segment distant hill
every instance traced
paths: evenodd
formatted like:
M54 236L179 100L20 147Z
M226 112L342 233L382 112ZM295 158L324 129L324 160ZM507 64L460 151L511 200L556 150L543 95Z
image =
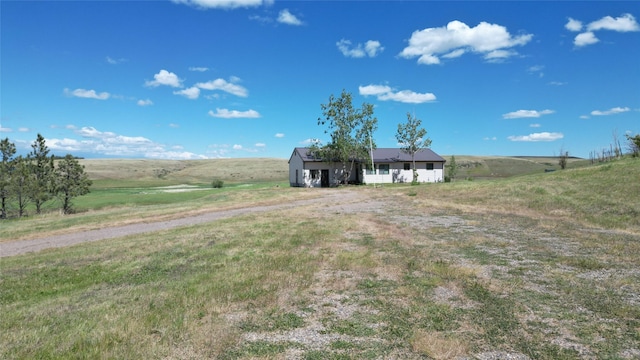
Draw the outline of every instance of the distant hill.
M136 186L142 182L146 184L208 184L214 179L221 179L227 184L266 182L286 182L288 178L288 159L264 158L238 158L232 159L185 160L125 159L81 159L80 163L85 166L85 171L94 182L112 187ZM559 169L558 159L554 157L540 157L522 156L516 157L455 155L459 170L456 179L482 179L501 178L542 172L552 169ZM580 167L588 164L587 160L571 157L568 168ZM452 157L446 154L447 165Z
M481 156L455 155L456 162L458 166L457 179L463 179L467 178L480 179L500 178L538 173L551 170L556 170L560 169L559 163L559 158L555 157L533 156ZM568 168L573 168L585 166L589 164L588 160L575 157L569 157L568 162ZM450 163L451 155L442 155L447 161L447 165Z
M195 184L208 184L214 179L224 180L225 184L282 181L288 180L288 163L286 159L263 158L243 158L239 159L178 160L128 159L103 159L81 160L90 179L104 184L110 182L109 186L130 186L140 182L148 184L176 184L180 183Z

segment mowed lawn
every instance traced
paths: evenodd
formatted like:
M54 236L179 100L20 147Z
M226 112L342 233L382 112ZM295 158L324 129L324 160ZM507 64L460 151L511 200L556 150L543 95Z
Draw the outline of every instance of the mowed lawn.
M139 211L148 220L182 214L262 203L290 202L299 197L316 198L318 202L296 208L242 216L214 222L0 259L0 358L259 359L451 359L460 358L565 359L602 358L636 359L640 353L640 160L630 159L594 166L486 181L463 181L415 186L351 187L332 189L346 200L326 200L320 191L267 184L252 188L240 186L194 192L154 204L116 203L69 217L50 215L7 223L29 238L33 225L44 221L61 230L67 218L81 218L75 228L99 226L100 214L106 214L106 224L115 224Z

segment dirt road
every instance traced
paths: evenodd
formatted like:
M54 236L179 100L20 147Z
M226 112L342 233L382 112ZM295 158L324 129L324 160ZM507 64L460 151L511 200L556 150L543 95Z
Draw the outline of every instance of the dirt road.
M205 223L247 214L272 211L303 206L313 205L319 208L337 207L344 210L348 210L355 204L362 206L356 199L362 196L359 192L346 190L335 191L319 189L317 190L321 197L317 198L272 205L248 207L222 211L216 211L194 216L166 221L134 224L100 229L35 239L14 241L0 244L0 257L13 256L30 252L35 252L50 248L64 247L86 242L90 242L119 237L164 230L179 227Z

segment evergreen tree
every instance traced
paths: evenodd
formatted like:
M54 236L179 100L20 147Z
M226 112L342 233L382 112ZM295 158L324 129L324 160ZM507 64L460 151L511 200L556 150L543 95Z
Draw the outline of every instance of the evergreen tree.
M631 136L630 134L626 134L627 141L627 145L630 152L633 157L640 157L640 134L636 134L635 136Z
M9 188L10 188L13 163L13 157L16 152L15 144L11 143L8 138L6 138L0 141L0 154L1 158L0 167L0 219L3 219L7 217L7 204L6 204L10 194Z
M36 208L36 213L40 215L42 206L44 203L52 198L52 184L54 168L53 160L53 156L49 157L49 151L44 138L41 134L37 134L37 138L31 146L33 150L28 156L31 170L32 184L29 189L29 196Z
M456 162L455 157L456 156L452 155L450 162L448 166L448 176L451 182L452 181L455 179L455 178L457 174L458 166Z
M19 155L13 162L13 166L9 190L12 198L16 199L18 210L18 216L21 217L26 215L26 208L29 202L32 184L32 177L30 171L30 166L26 158Z
M62 209L64 214L68 214L72 212L72 199L78 196L87 194L92 183L84 171L84 167L71 155L67 154L64 159L59 161L55 173L55 192L62 202Z

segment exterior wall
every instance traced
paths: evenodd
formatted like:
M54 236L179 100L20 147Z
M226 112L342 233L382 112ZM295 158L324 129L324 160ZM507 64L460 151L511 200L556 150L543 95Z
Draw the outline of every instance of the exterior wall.
M342 163L332 163L312 161L306 163L295 151L289 161L289 174L290 186L299 187L307 187L338 186L342 178ZM413 181L413 174L412 170L404 170L404 162L395 162L391 163L376 163L376 174L366 174L365 166L356 164L349 179L350 182L355 183L361 182L367 184L392 183L405 183ZM426 170L427 166L427 162L416 162L419 182L444 182L444 162L433 162L433 170ZM389 174L380 174L380 165L389 165ZM318 170L315 180L312 176L312 170ZM323 175L328 175L328 179L323 182Z
M295 187L300 187L305 186L304 179L304 163L302 159L295 150L292 156L289 161L289 174L290 186Z
M331 187L339 185L342 178L342 166L338 163L335 164L323 162L303 162L302 158L296 153L294 153L289 162L289 174L290 186L295 187L319 187L326 186ZM314 179L312 175L312 170L317 170L317 175ZM356 179L355 169L350 178ZM325 180L323 186L323 176L328 174L328 178Z
M404 170L404 162L399 162L395 163L381 163L375 164L376 168L376 174L367 174L366 169L362 169L362 178L364 183L368 184L391 183L401 183L412 182L413 178L413 170ZM444 182L444 163L440 162L433 162L434 167L433 170L426 170L427 162L416 162L416 167L418 175L418 181L422 183L429 182ZM389 174L382 174L380 170L380 165L389 165Z

